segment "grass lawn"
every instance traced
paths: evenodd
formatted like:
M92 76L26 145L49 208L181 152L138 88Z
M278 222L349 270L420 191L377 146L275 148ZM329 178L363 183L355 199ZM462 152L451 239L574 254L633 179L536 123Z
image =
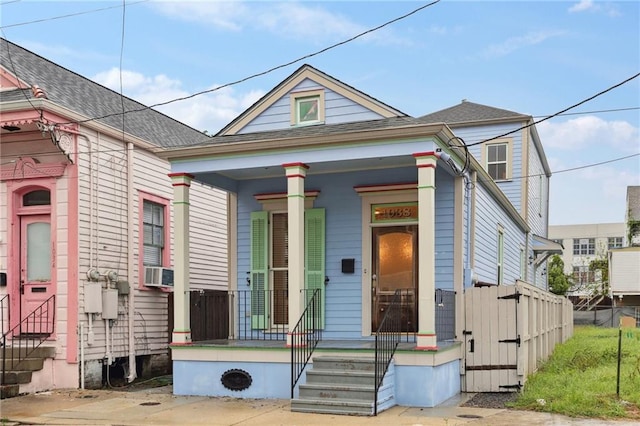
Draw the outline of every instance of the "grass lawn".
M562 414L574 417L613 418L625 418L640 419L640 329L622 329L620 388L619 399L616 394L618 347L618 328L601 328L590 326L575 326L573 337L563 344L556 346L552 355L537 371L529 377L520 396L509 407L519 409L541 411Z

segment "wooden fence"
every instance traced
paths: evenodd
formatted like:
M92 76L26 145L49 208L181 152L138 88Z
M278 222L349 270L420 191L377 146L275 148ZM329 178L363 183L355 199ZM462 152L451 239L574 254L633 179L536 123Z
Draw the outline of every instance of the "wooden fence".
M518 280L515 285L475 287L465 289L464 364L463 392L494 392L517 391L524 385L528 375L536 371L541 361L546 360L552 353L556 344L566 341L573 333L573 306L567 298L558 296Z
M190 322L192 342L220 339L227 339L229 334L229 297L227 291L211 290L195 290L190 292ZM171 342L173 326L173 313L174 306L173 293L170 293L168 299L169 322L168 326L169 334L169 342Z

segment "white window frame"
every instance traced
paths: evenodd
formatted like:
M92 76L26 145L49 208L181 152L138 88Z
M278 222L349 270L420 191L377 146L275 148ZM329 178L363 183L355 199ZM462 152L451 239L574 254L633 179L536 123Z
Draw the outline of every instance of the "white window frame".
M324 90L310 90L308 91L295 92L290 94L291 124L293 126L303 126L325 123L325 103ZM300 103L309 100L317 100L318 105L317 118L318 119L302 121L300 114Z
M508 181L512 179L513 164L513 142L511 138L504 138L485 143L482 148L481 159L488 174L497 182L504 181ZM497 161L490 162L488 152L491 146L506 145L506 158L504 161L496 162ZM494 178L489 172L489 165L494 164L502 164L505 163L505 177L501 179Z

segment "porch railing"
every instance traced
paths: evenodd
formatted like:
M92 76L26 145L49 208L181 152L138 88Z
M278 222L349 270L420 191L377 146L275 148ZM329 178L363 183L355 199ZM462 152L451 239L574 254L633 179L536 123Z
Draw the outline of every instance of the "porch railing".
M375 341L375 378L374 382L375 386L374 395L374 415L377 415L378 392L382 384L389 365L400 342L402 333L402 325L401 294L400 290L396 290L392 300L387 306L385 314L376 332Z
M10 299L9 294L4 294L0 299L0 332L4 335L6 331L5 326L6 325L10 324L10 309L9 305Z
M307 364L314 350L322 338L322 308L321 303L320 290L315 289L312 294L301 316L291 334L291 398L294 398L295 387ZM312 290L303 290L303 292L309 292Z
M27 358L54 332L55 326L55 295L52 295L24 318L15 326L2 335L2 371L0 384L5 385L5 380L6 372L15 369L21 362ZM12 339L12 347L10 351L7 347L7 338Z
M235 340L266 340L285 341L288 330L288 290L236 290L229 292L229 307L233 321L233 330L229 338Z

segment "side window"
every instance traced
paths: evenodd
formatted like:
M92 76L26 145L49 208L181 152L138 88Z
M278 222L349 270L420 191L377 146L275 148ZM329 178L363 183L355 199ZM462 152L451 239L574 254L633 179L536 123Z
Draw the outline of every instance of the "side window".
M503 285L504 283L504 242L504 230L501 226L498 230L497 253L497 285Z
M486 166L488 174L495 180L504 180L508 179L508 145L505 143L499 143L495 144L490 144L486 146L487 152L487 157Z
M146 266L163 266L163 252L165 248L165 234L164 206L147 200L145 200L143 206L143 264Z

